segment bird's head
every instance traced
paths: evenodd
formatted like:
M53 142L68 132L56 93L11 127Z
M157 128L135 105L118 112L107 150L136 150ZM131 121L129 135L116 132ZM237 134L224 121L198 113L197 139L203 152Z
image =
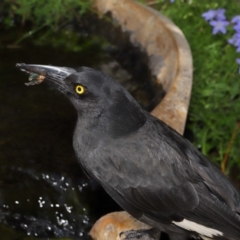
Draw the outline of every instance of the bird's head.
M36 75L36 84L42 82L43 80L50 83L53 87L67 96L77 110L79 116L83 115L87 115L91 117L96 117L103 121L109 122L110 128L118 129L120 132L124 132L121 125L125 125L130 130L138 128L144 123L145 118L143 111L139 105L125 89L121 85L99 71L87 67L83 67L76 69L65 67L60 67L45 65L37 65L20 63L16 65L19 69L28 73ZM30 85L34 85L34 79L30 78L33 82ZM41 82L37 80L41 78Z

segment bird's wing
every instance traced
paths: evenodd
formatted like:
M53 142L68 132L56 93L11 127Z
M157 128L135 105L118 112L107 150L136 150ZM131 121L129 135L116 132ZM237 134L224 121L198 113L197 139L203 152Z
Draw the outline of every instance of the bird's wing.
M139 211L151 219L164 223L180 222L185 220L199 224L204 224L210 228L219 229L219 227L224 230L239 233L240 231L240 219L238 215L240 199L238 193L228 180L220 171L216 168L186 140L173 130L156 119L152 118L151 124L140 130L139 134L126 138L123 140L114 141L116 145L112 147L108 154L108 159L102 160L101 165L103 175L100 178L102 183L115 200L126 209L130 206L135 212Z

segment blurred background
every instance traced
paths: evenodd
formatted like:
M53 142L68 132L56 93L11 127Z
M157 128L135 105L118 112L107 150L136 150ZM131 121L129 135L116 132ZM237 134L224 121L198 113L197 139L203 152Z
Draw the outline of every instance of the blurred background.
M33 239L37 238L80 239L88 238L87 234L93 223L102 215L120 209L108 195L92 180L83 173L75 158L72 147L72 135L76 119L76 112L66 98L43 83L38 86L28 87L23 84L28 81L28 76L15 68L16 63L48 64L68 67L89 66L102 71L121 82L147 111L151 111L164 95L148 68L148 57L144 51L131 44L127 33L123 33L118 25L107 15L100 18L94 6L94 1L74 0L41 1L33 0L2 0L0 4L0 124L0 231L1 239ZM238 0L228 1L188 0L148 0L140 3L155 9L171 19L184 33L191 47L194 64L193 87L185 135L201 152L210 158L239 188L240 146L240 77L239 73L240 27L240 4ZM212 16L210 10L218 11Z

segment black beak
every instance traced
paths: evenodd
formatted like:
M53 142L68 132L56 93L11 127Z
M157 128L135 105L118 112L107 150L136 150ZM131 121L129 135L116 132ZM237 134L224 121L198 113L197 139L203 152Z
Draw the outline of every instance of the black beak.
M44 77L44 79L48 80L57 84L61 84L63 80L71 74L75 72L76 72L76 70L72 68L46 65L24 64L26 63L17 63L16 65L20 70L30 74L36 74Z

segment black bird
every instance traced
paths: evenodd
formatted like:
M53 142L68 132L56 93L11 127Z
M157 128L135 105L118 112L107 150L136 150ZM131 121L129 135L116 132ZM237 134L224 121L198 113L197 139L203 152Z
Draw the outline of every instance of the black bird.
M197 239L217 239L240 240L240 196L238 192L223 174L187 140L171 128L161 121L142 109L139 105L123 87L109 77L98 71L86 67L82 67L76 70L71 68L40 65L17 64L18 68L29 73L38 74L38 79L45 80L50 83L59 91L66 95L77 110L78 118L73 137L73 146L78 160L87 173L100 183L103 187L120 206L136 218L161 231L168 233L171 240L183 240L191 237Z

